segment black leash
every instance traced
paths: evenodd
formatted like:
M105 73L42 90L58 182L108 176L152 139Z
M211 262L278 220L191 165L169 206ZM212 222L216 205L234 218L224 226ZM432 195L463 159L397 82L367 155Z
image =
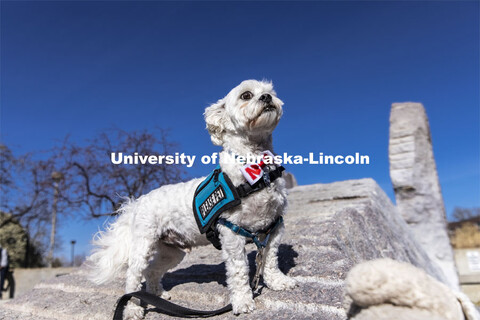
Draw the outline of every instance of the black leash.
M157 308L159 312L175 317L190 318L206 318L222 314L232 310L232 305L230 304L218 310L208 311L196 310L180 306L150 293L140 291L136 292L130 293L124 295L118 300L114 315L113 320L123 320L123 312L127 303L132 297L137 298L144 302Z
M150 293L141 291L130 293L124 295L118 300L114 315L113 320L123 320L123 312L125 307L129 300L133 297L137 298L144 302L157 308L158 312L172 316L184 318L206 318L232 311L232 305L230 304L220 309L209 311L196 310L180 306ZM264 250L268 243L269 236L278 226L282 224L283 220L282 216L280 216L266 229L261 231L265 237L262 241L259 238L259 232L253 233L230 222L224 219L219 219L219 222L229 228L234 232L250 239L257 245L257 256L256 258L257 270L251 285L252 289L255 291L258 286L263 267L263 258Z

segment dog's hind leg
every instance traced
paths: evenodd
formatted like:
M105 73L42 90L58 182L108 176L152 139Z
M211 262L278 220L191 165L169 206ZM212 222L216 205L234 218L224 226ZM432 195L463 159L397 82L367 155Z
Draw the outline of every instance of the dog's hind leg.
M161 296L165 299L170 299L170 296L168 292L164 291L161 281L164 274L169 270L173 268L180 263L185 255L185 252L180 249L170 245L165 244L160 242L157 246L156 252L152 261L150 261L149 265L144 273L146 281L146 288L147 292Z
M134 240L130 254L128 264L128 268L126 274L126 280L125 289L126 293L140 291L142 287L142 279L144 271L148 268L149 261L155 253L155 247L157 240L155 236L155 231L147 228L143 228L144 234L134 234L133 238ZM139 320L143 318L144 310L139 304L138 299L131 299L131 302L128 303L125 309L125 315L124 319L135 320Z

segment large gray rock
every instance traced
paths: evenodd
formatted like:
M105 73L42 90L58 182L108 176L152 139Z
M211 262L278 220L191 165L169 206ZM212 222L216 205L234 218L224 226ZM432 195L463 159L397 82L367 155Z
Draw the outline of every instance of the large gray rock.
M290 190L288 215L285 220L287 230L284 242L279 251L279 261L282 271L297 279L300 287L286 292L275 292L263 287L260 295L256 297L257 311L247 315L242 315L240 319L305 319L338 320L347 318L348 304L344 300L344 280L348 271L356 264L362 261L385 257L409 262L424 269L433 276L439 278L439 273L413 237L410 230L388 198L372 179L365 179L297 187ZM121 282L97 287L86 280L84 269L75 272L40 284L32 291L1 306L0 319L39 319L80 320L111 319L116 301L123 291ZM225 277L225 271L220 252L209 246L194 249L179 266L167 274L164 279L164 287L171 292L172 301L185 306L204 309L216 309L227 303L228 299ZM161 319L166 317L150 311L145 318L149 320ZM254 270L254 251L248 255L252 271ZM215 317L221 319L230 319L232 314ZM249 249L253 250L254 246L250 244Z
M453 288L458 289L459 282L454 262L454 258L447 231L446 215L435 163L428 119L422 103L394 103L391 110L390 121L390 135L389 148L390 174L394 189L398 210L410 226L417 240L423 247L432 261L440 267L444 275L444 281Z

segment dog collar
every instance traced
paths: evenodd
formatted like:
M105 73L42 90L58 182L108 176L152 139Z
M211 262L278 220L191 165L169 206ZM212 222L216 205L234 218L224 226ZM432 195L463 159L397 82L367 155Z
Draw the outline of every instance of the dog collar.
M240 169L241 173L250 185L255 185L259 180L263 178L267 185L269 185L270 179L269 171L271 171L273 166L277 169L277 165L273 163L274 155L271 151L267 150L261 152L261 160L256 163L248 163L246 159L240 159L240 156L236 154L231 150L227 150L227 152L243 165ZM265 163L268 161L264 160L268 157L272 160L272 163Z
M237 192L241 198L247 197L249 195L264 188L269 186L273 181L281 177L282 173L285 169L283 166L278 166L273 170L267 171L263 173L263 179L257 180L257 182L252 185L249 183L244 183L237 186L236 189Z
M247 157L243 156L240 155L230 149L226 149L225 151L232 157L237 161L243 165L249 164L247 162ZM267 155L272 157L273 159L274 155L270 150L265 150L261 152L260 152L258 156L258 157L262 156L263 157Z

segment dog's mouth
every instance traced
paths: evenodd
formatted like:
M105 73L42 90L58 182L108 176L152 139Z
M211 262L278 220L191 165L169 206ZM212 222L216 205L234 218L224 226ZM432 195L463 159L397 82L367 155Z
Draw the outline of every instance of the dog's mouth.
M276 107L274 105L270 104L268 105L267 105L263 108L262 113L271 112L276 111Z
M277 124L279 119L281 115L281 107L270 103L263 105L259 111L253 119L249 121L248 125L250 129L273 128Z

